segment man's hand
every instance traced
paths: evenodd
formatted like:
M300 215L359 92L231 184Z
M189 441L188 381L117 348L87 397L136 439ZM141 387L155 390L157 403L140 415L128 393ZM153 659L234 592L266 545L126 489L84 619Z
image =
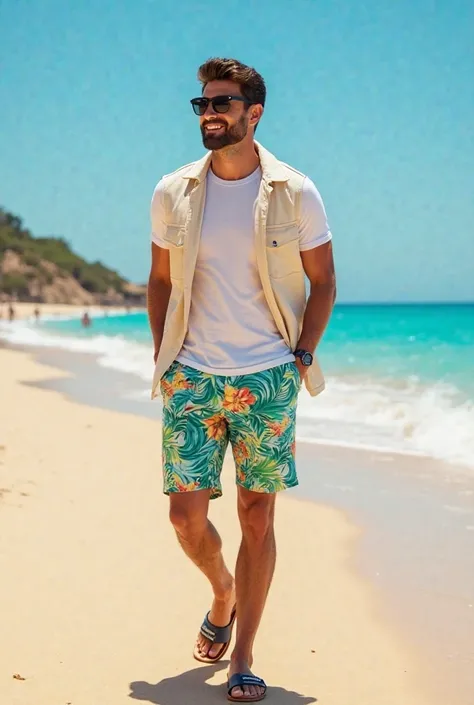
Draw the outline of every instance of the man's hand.
M302 363L301 359L297 357L296 359L295 357L295 362L299 372L302 383L308 372L309 368L308 366L304 366Z

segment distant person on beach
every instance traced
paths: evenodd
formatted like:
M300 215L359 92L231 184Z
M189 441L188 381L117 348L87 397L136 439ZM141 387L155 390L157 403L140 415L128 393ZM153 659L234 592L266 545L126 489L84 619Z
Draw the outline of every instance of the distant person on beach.
M39 307L35 307L34 312L35 320L38 322L40 318L40 311Z
M83 315L81 319L82 326L85 328L91 327L90 326L92 321L87 311L83 314Z
M237 702L262 701L268 686L252 672L253 646L275 567L274 511L277 492L298 485L295 463L295 425L297 401L302 382L313 397L324 389L324 380L314 353L328 323L335 299L335 277L330 230L321 196L311 179L279 160L253 139L264 109L267 88L259 72L235 60L214 58L201 65L198 74L203 93L191 101L208 155L163 177L155 188L151 205L152 237L151 267L148 288L148 314L154 342L155 369L152 396L163 395L163 465L164 491L170 497L170 518L183 550L209 580L214 598L194 644L194 658L207 664L220 660L228 650L235 619L237 632L228 672L228 699ZM242 536L234 578L224 562L220 536L208 518L209 501L222 495L220 476L226 448L230 441L235 462L239 518ZM275 625L275 638L282 641L282 652L295 650L298 638L297 629L290 638ZM309 297L305 288L305 273L310 283ZM297 120L305 120L304 110Z
M8 313L9 321L14 321L16 314L13 304L10 304L8 309Z

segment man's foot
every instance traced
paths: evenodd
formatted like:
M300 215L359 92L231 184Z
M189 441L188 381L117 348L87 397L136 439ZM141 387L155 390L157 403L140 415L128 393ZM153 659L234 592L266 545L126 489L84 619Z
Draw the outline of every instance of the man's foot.
M235 605L235 588L233 582L230 587L222 596L214 597L211 609L208 616L210 622L217 627L225 627L230 623ZM199 633L197 639L195 650L200 657L207 658L215 658L222 649L224 643L212 642L203 635Z
M236 686L232 688L229 694L230 697L236 700L241 699L243 702L261 699L264 697L266 690L263 686L249 684L249 685ZM248 662L245 660L236 659L232 656L228 674L228 681L230 681L231 677L236 674L242 674L250 676L254 676L251 670L252 660Z

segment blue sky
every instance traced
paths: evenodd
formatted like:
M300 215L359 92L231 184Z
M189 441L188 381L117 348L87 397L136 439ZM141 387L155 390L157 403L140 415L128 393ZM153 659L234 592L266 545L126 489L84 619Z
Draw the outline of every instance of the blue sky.
M188 101L199 92L196 76L197 65L212 55L233 56L256 67L267 80L268 103L257 137L273 152L310 176L323 195L334 236L339 301L474 300L474 4L469 0L371 0L363 3L350 0L229 0L219 3L202 0L82 0L77 4L49 0L18 0L0 5L0 204L21 216L35 235L64 235L79 253L114 267L135 281L146 281L149 263L149 205L154 186L162 175L203 154L198 127Z

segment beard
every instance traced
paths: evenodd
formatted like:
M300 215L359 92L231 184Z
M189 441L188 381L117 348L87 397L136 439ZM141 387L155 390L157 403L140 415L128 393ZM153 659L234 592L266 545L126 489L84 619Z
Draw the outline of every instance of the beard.
M201 132L203 144L206 149L214 151L219 150L228 146L237 144L245 138L248 130L248 121L245 115L242 115L241 117L234 125L230 126L225 123L218 120L212 120L211 123L222 125L224 129L223 133L217 136L214 135L205 131L205 124L201 126Z

